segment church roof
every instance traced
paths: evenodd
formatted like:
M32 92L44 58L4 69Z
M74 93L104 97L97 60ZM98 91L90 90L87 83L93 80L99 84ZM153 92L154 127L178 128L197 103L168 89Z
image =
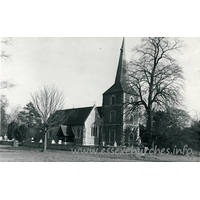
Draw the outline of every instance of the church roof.
M125 57L125 42L123 37L122 45L120 50L120 54L118 66L115 80L115 83L105 92L103 93L106 94L112 93L125 92L127 90L125 82L127 77L126 78L127 72L127 65Z
M63 124L64 125L83 125L90 113L91 112L93 107L82 107L84 108L80 108L68 109L63 111L65 116L65 120Z
M79 125L83 125L88 117L93 108L93 106L91 107L74 108L72 109L60 110L56 111L56 113L52 116L52 120L58 122L55 124L61 124L66 126ZM96 107L100 115L101 117L102 115L102 113L101 108L103 107ZM64 126L63 128L65 129Z
M107 94L112 93L110 94L114 93L118 93L123 91L121 84L114 84L105 92L103 93L105 94Z

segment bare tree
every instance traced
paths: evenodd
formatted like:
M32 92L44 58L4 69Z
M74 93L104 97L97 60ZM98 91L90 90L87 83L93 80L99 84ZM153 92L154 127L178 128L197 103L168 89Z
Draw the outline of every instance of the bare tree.
M10 112L11 113L7 114L7 119L8 123L11 123L12 121L16 121L14 122L19 123L19 113L21 109L21 107L22 106L18 105L14 107L13 107Z
M31 95L32 101L34 106L38 112L41 118L42 122L45 127L45 131L44 132L45 136L44 139L44 143L43 152L46 152L47 142L47 130L52 126L52 122L51 122L48 120L50 116L52 116L58 110L62 109L64 104L64 96L63 92L59 92L59 90L53 85L47 86L49 85L44 85L39 91L32 94Z
M7 53L6 52L6 51L2 49L1 52L1 58L6 61L9 60L10 60L11 55ZM7 37L5 38L1 38L1 44L8 45L10 45L12 40L10 39L12 38Z
M175 51L179 51L183 44L178 38L170 38L158 37L154 38L151 37L147 38L142 38L141 45L136 47L133 51L135 53L134 58L130 63L129 70L129 75L128 79L130 88L134 91L135 95L135 100L132 104L132 110L144 109L146 116L146 125L147 131L152 137L152 146L154 146L153 133L153 113L157 110L165 110L167 107L172 106L180 105L182 100L181 90L183 87L183 75L182 68L178 64L176 60L171 55Z
M2 48L1 51L1 59L5 61L5 62L9 60L11 60L11 55L9 54ZM14 87L15 85L5 80L1 82L1 89L6 89ZM7 38L9 37L5 38L1 38L1 44L4 45L2 44L6 45L10 45L12 42L11 38Z
M8 89L14 87L15 85L7 81L2 81L1 84L1 89L6 89L7 88Z

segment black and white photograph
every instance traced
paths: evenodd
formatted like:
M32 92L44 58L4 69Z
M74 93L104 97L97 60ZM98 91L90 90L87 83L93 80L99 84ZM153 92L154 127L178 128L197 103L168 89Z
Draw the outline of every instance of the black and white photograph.
M176 162L199 161L200 157L200 86L200 62L199 58L200 52L200 38L196 37L181 38L175 37L80 37L77 38L67 37L46 38L42 37L26 38L22 37L10 38L1 38L2 49L1 53L2 75L1 88L2 92L1 99L1 161L66 162L121 162L157 162L162 161Z
M49 199L85 199L90 200L115 199L137 199L141 200L158 199L166 200L173 199L187 200L192 199L199 199L200 130L200 39L199 16L199 2L195 0L187 1L148 1L144 0L140 1L104 1L79 0L69 1L40 1L8 0L1 2L0 23L1 27L0 36L1 63L0 68L1 94L0 157L0 177L1 199L18 199L22 200Z

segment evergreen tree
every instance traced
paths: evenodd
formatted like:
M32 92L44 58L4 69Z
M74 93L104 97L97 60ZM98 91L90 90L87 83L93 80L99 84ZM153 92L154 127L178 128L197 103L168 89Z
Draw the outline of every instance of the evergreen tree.
M17 140L21 142L25 140L27 135L29 131L28 127L25 125L23 124L21 125L17 128L14 130L14 135Z
M20 111L19 114L19 120L22 124L26 124L28 127L29 128L36 127L34 126L39 126L41 123L41 118L39 114L32 103L32 102L28 103L23 109L23 111Z
M8 124L8 128L7 133L8 139L12 140L14 137L14 131L18 128L18 124L14 121L12 121L12 122Z

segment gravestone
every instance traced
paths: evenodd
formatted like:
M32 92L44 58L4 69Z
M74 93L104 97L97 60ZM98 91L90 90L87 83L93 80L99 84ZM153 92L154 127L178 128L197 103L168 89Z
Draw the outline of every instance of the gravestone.
M4 136L4 141L7 141L7 135Z
M52 140L51 144L55 144L55 140Z
M39 142L40 144L44 142L43 141L41 138Z
M14 140L13 145L14 147L18 147L18 140Z
M60 140L59 139L58 144L62 144L62 140Z
M41 147L41 144L42 146L43 141L41 138L39 141L39 147Z

